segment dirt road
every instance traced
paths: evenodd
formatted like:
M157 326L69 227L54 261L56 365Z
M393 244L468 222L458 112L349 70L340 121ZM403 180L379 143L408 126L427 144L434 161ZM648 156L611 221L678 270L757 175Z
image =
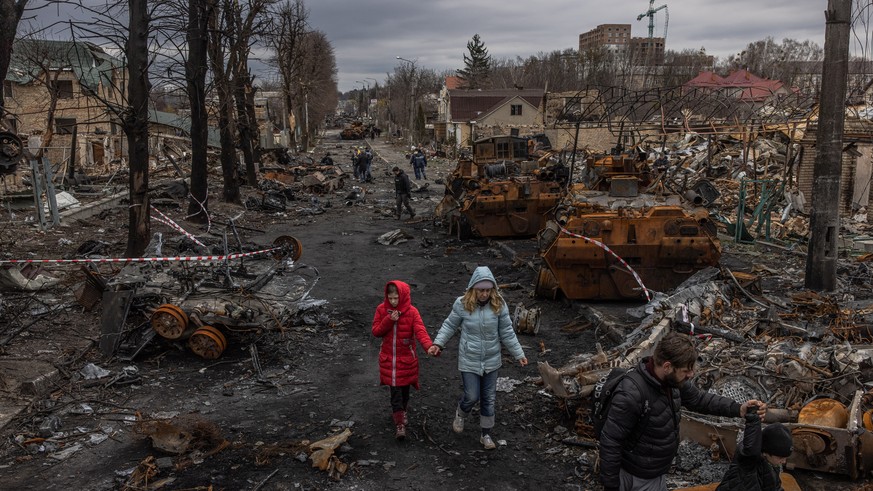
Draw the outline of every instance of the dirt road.
M513 489L590 487L575 474L585 469L576 462L586 449L564 445L567 417L548 395L538 393L536 361L548 361L560 367L572 352L591 349L584 335L562 333L558 327L576 315L568 305L548 304L540 336L520 338L532 365L522 369L506 356L501 376L517 382L512 391L497 394L496 451L485 452L479 443L476 413L464 434L455 435L449 426L460 390L455 339L439 359L421 357L421 391L412 395L409 438L401 443L394 441L387 388L378 386L378 342L370 333L370 323L386 280L407 280L431 336L435 335L456 296L461 294L475 265L489 265L501 283L519 283L525 287L504 292L513 308L520 300L532 305L529 293L533 271L484 241L459 242L437 230L431 219L433 208L443 195L439 181L455 164L433 158L428 168L428 189L414 194L412 203L418 214L414 221L393 219L394 195L390 168L398 164L412 174L402 148L375 141L374 183L361 184L363 200L347 199L351 182L333 196L318 197L325 213L246 214L243 224L269 232L244 238L259 244L270 244L277 235L292 235L304 243L300 263L317 268L320 278L310 297L329 301L312 323L287 329L240 333L229 340L229 347L218 363L209 363L171 345L157 342L130 364L102 360L93 348L77 365L90 361L116 373L128 364L138 368L138 383L96 389L76 375L60 383L57 390L7 427L0 468L4 489L118 489L137 465L149 456L166 457L134 430L135 415L173 414L192 415L214 425L214 432L231 442L229 447L210 456L182 462L161 460L151 481L172 479L163 489L294 489ZM349 425L353 434L337 454L351 469L336 482L301 457L300 442L320 440ZM21 443L38 435L40 425L55 416L71 450L68 457ZM346 157L351 144L330 133L314 156L328 149L349 173ZM91 340L98 336L98 314L80 313L66 317L69 324L79 324ZM408 242L387 246L375 242L380 235L399 228L412 236ZM252 362L251 346L255 345L263 377L259 377ZM229 215L240 211L221 209Z

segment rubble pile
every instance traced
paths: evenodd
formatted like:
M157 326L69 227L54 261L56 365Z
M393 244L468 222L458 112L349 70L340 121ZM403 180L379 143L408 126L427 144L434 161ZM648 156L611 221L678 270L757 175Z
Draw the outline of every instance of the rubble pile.
M539 368L544 384L564 402L585 401L596 383L614 366L632 367L651 352L658 340L671 329L697 337L700 357L694 383L700 388L742 401L756 399L769 402L768 421L781 421L793 430L796 450L789 460L789 467L838 473L855 478L867 475L873 468L873 366L870 323L873 299L852 294L850 285L842 292L829 295L801 291L778 299L761 287L763 276L724 268L699 271L668 296L659 293L647 306L628 310L628 314L643 320L623 336L624 342L606 351L598 345L594 352L578 354L557 370L543 362ZM713 460L728 459L733 455L740 423L686 413L682 425L682 436L708 447L713 446ZM587 404L579 402L575 430L582 437L593 438ZM713 440L713 427L718 429L719 439ZM775 278L764 278L770 285ZM857 458L844 459L849 453Z
M802 150L799 144L790 144L783 134L776 132L769 138L761 136L747 144L731 135L723 135L710 139L694 133L687 133L683 139L663 151L649 151L647 156L655 172L663 172L650 189L654 191L659 183L679 195L688 197L687 190L693 189L699 181L711 181L719 195L718 199L706 204L719 219L725 231L733 236L741 204L744 224L743 238L752 241L753 237L804 242L810 232L805 197L797 188L792 176L796 172ZM751 231L752 226L756 221L767 228Z

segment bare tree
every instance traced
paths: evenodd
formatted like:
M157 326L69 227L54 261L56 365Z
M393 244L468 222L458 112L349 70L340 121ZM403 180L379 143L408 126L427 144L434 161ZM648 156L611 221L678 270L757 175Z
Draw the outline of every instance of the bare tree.
M35 157L43 158L46 147L51 146L55 131L55 117L59 100L62 96L62 90L59 80L62 73L73 73L73 63L71 59L76 57L75 44L32 38L18 39L13 45L12 63L24 71L32 84L43 87L48 99L35 100L28 110L33 114L45 115L45 125L42 132L40 149L34 153ZM71 92L63 96L73 97ZM18 112L17 117L26 116Z
M289 111L294 105L293 97L294 93L294 88L300 81L299 73L303 58L300 54L303 35L309 31L308 21L309 13L305 6L303 0L289 0L280 4L274 15L276 19L275 27L270 37L270 45L276 54L276 61L282 81L282 92L286 114L283 114L283 118L286 122L290 115Z
M128 237L125 255L132 258L143 254L151 238L150 226L149 173L149 105L151 86L149 71L152 59L150 55L149 43L153 40L151 26L155 17L148 0L129 0L124 3L111 3L95 6L81 1L73 2L81 11L93 14L92 20L86 23L70 23L73 33L83 33L80 37L84 39L96 39L103 43L116 44L126 55L125 65L120 80L113 77L103 78L101 83L107 84L104 94L96 90L89 95L98 99L113 116L125 134L128 148L129 192L129 208Z
M238 141L245 161L247 181L249 185L257 185L257 179L255 161L259 159L258 130L254 112L254 93L253 78L247 67L252 44L261 36L265 34L269 22L268 9L277 0L249 0L241 1L223 2L226 43L229 54L226 71L232 82L235 114L235 127L238 132Z
M297 81L290 90L294 103L293 107L298 121L304 121L301 145L304 150L310 147L313 134L326 115L333 111L337 103L336 63L333 49L324 33L320 31L309 31L301 37L299 54L300 62Z
M121 124L127 137L129 153L129 181L130 197L128 239L126 253L127 258L141 256L150 240L150 202L148 192L149 188L148 105L151 85L149 79L149 52L148 48L150 16L148 10L148 0L129 0L128 36L125 48L130 76L127 86L128 107L122 113Z
M28 0L0 0L0 121L5 120L4 101L5 100L3 82L5 81L11 59L13 44L17 31L18 25Z
M239 177L233 133L233 123L232 70L236 62L235 51L228 48L228 40L235 38L235 30L236 24L229 18L232 14L229 6L230 0L223 0L221 11L213 11L209 19L209 34L208 53L213 75L214 87L218 101L218 120L221 151L220 157L223 177L223 198L226 203L240 203Z
M186 36L188 47L188 54L185 64L185 72L187 83L187 89L191 110L191 125L190 129L192 144L190 187L191 194L188 207L188 216L193 221L204 223L208 221L208 178L207 159L208 137L208 117L206 105L206 88L208 36L208 20L214 13L216 0L189 0Z

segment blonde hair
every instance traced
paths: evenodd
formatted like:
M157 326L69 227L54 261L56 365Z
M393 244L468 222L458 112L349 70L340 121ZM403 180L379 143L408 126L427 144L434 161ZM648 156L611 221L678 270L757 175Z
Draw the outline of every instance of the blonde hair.
M473 312L479 304L476 295L475 288L471 287L465 293L462 299L462 303L465 309L469 312ZM490 301L490 305L494 313L498 315L503 305L503 299L496 286L491 290Z

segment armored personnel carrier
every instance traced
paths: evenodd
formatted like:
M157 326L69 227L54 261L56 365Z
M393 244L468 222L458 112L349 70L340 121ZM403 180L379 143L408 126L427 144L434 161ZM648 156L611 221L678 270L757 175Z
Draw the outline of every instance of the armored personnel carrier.
M496 238L531 237L536 235L544 226L552 211L566 191L566 185L569 174L567 169L563 164L551 162L548 156L534 161L529 152L533 140L516 136L495 136L474 141L472 156L460 159L457 167L447 180L446 195L440 206L448 217L449 232L463 239L474 237Z
M647 290L666 291L674 288L698 270L719 264L721 249L714 223L705 208L690 209L679 195L665 190L652 176L645 162L623 153L614 153L606 156L588 158L585 168L585 184L577 184L556 206L554 217L539 235L543 264L537 277L536 292L540 297L555 298L561 293L572 300L609 299L644 299L649 297Z

